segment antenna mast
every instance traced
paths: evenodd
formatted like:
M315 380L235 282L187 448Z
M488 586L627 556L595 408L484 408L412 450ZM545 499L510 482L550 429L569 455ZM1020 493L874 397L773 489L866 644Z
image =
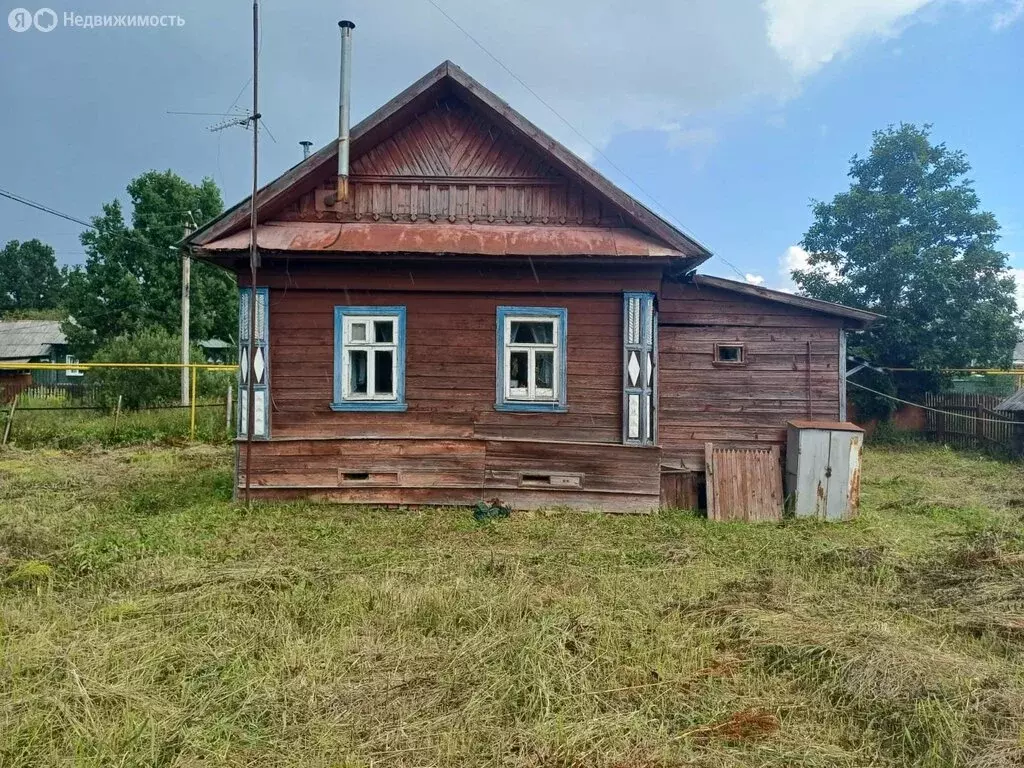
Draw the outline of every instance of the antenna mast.
M258 249L257 233L258 150L260 113L258 104L259 44L259 0L253 0L253 66L252 89L253 101L251 119L253 127L252 190L250 201L250 282L248 357L251 366L255 351L257 293L256 288L256 278L260 260ZM244 499L247 506L251 503L251 459L252 441L255 422L254 393L254 381L252 369L247 373L247 415Z

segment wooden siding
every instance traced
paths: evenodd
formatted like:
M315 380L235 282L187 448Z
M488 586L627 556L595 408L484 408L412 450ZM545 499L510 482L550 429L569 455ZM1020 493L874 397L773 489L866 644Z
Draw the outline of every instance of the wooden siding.
M383 263L370 268L353 264L292 264L287 271L266 268L261 283L270 285L271 363L273 367L272 440L253 449L253 483L263 497L289 497L304 488L319 498L366 503L470 503L495 496L514 506L568 506L616 511L644 511L658 507L660 451L621 446L621 283L641 284L653 291L661 278L659 267L636 270L539 264L534 267ZM334 358L334 306L404 306L406 310L406 412L336 412L331 410ZM512 413L495 411L495 349L498 306L558 307L567 309L567 413ZM579 477L580 487L542 487L521 477L552 472Z
M668 282L662 286L659 307L659 434L665 460L702 472L707 442L735 447L785 446L787 420L803 418L837 419L839 415L839 336L842 320L805 310L719 290ZM715 343L742 343L745 359L744 365L715 364L714 356ZM808 344L810 348L810 366L808 371Z
M336 189L336 176L325 176L316 188L302 195L275 218L282 221L368 221L509 224L544 226L581 225L627 227L622 211L581 183L561 176L539 152L530 150L454 97L448 97L434 108L352 161L350 182L351 200L338 206L328 206L324 200Z
M660 451L651 448L639 449L625 446L480 439L353 438L345 439L253 442L252 485L258 498L310 497L339 502L375 504L468 504L496 498L516 508L564 506L577 509L595 509L618 512L647 512L658 508L660 487ZM577 476L579 487L548 487L530 478L550 475L555 467L559 476ZM239 445L240 486L244 483L245 445Z

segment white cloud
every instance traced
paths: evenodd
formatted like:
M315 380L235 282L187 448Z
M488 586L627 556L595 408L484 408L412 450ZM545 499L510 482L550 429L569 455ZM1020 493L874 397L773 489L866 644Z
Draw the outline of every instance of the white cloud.
M791 275L792 271L807 268L809 255L807 251L798 245L790 245L779 258L779 274L780 282L779 289L789 292L796 292L797 287Z
M871 38L895 36L904 28L914 14L936 0L764 0L763 6L767 17L768 36L772 46L789 65L798 77L808 76L837 56L849 50L857 43Z
M484 13L476 0L437 0L438 6L515 73L515 78L429 3L403 3L400 14L393 3L360 3L354 18L353 119L364 116L443 59L450 58L555 137L585 157L602 164L590 142L602 149L617 135L638 129L662 133L667 147L700 154L713 151L717 140L710 117L766 98L780 106L799 92L802 81L838 54L852 49L857 42L897 33L921 7L950 0L611 0L602 2L530 0L488 4ZM268 4L264 10L264 68L274 76L266 79L266 113L277 116L274 133L320 133L309 137L324 144L336 125L336 9L330 4L299 3L300 7ZM242 73L248 68L246 46L238 46L221 69ZM211 39L205 48L223 48L223 30L208 24ZM238 91L234 73L222 89L229 99ZM517 78L529 85L557 115L526 90ZM299 49L311 51L313 58L294 55ZM200 0L182 0L189 7Z
M1012 25L1022 18L1024 18L1024 0L1012 0L1004 9L996 14L993 19L992 26L995 31L1000 31Z
M766 280L764 276L757 274L750 273L746 273L744 276L745 281L750 284L758 286L761 286L765 284Z
M1018 311L1024 312L1024 268L1011 268L1010 271L1014 276L1016 283L1016 298Z

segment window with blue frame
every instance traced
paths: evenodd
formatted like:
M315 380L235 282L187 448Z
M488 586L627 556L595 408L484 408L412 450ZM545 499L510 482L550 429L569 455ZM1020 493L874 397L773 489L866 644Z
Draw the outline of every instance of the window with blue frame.
M403 411L407 409L405 401L405 354L406 310L404 306L374 307L336 306L334 318L334 386L332 408L337 411Z
M537 307L499 307L497 311L497 342L496 409L507 411L566 411L566 346L567 312L565 308Z

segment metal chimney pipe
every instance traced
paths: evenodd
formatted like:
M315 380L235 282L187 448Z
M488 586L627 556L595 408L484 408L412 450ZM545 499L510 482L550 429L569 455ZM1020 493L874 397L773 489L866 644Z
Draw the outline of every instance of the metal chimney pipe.
M312 142L308 140L304 140L299 142L300 146L302 147L303 155L304 160L308 158L310 154L310 150L312 145Z
M325 200L329 206L348 201L349 159L349 124L350 112L352 32L356 26L352 21L343 20L338 22L341 34L341 50L338 141L338 172L336 192Z

